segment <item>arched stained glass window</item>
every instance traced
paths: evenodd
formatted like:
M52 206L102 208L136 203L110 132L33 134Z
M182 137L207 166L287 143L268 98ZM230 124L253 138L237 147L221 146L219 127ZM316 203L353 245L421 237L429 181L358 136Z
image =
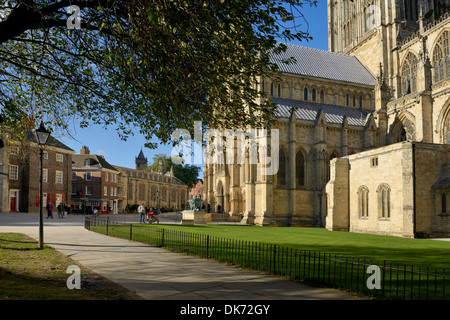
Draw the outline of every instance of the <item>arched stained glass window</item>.
M394 142L410 141L414 141L416 140L416 136L415 123L412 121L406 118L404 121L398 124L398 129Z
M417 67L418 61L417 57L413 54L412 53L408 53L407 57L403 65L402 72L402 88L403 94L409 94L417 91Z
M450 144L450 112L447 112L447 114L444 122L442 135L443 137L443 143L448 144Z
M440 37L435 46L433 53L434 80L434 82L438 82L450 77L450 57L449 36L449 32L445 31Z

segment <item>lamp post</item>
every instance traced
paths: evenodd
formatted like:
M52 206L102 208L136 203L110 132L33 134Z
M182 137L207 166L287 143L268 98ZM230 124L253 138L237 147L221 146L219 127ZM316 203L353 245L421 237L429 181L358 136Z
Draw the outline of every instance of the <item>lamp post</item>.
M39 221L39 249L43 249L43 202L42 204L43 198L43 148L46 144L50 135L50 131L46 130L42 122L41 121L40 127L34 130L37 142L40 147L40 199L39 203L40 207L39 214L40 212Z

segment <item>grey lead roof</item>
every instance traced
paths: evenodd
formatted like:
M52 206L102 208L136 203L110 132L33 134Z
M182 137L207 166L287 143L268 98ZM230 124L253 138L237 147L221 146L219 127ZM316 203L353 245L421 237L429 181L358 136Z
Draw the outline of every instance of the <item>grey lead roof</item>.
M282 72L310 76L327 79L336 80L367 85L376 85L376 79L372 74L357 58L353 56L316 49L290 44L286 44L287 50L283 53L276 56L271 55L271 62L276 63ZM283 60L294 58L296 62L288 64L282 62Z
M348 125L364 126L368 114L360 109L356 109L318 103L313 103L305 101L300 101L276 98L272 98L271 100L278 105L276 111L276 117L289 118L291 113L291 109L294 107L296 119L315 121L320 109L323 109L326 121L329 123L343 124L344 116L347 116Z

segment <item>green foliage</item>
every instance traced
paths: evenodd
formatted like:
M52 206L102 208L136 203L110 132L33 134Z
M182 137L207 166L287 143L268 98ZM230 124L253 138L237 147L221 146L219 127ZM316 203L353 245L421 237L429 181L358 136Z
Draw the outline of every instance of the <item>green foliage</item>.
M170 157L164 154L155 154L153 157L153 163L146 170L151 171L159 172L159 162L162 161L165 167L165 172L169 172L173 167L174 176L190 187L192 187L198 179L198 176L200 169L198 166L185 164L175 164Z
M41 0L37 1L3 1L0 7L3 16L0 22L0 108L5 109L5 101L13 101L22 113L54 130L66 130L73 119L79 118L83 127L93 123L115 127L120 137L124 139L138 131L150 141L155 137L166 143L171 140L171 133L178 128L193 130L193 121L197 120L209 127L227 127L266 126L273 118L273 104L269 102L260 105L255 103L260 94L254 85L260 76L277 77L277 66L269 62L270 54L280 52L286 49L275 40L306 40L310 38L301 22L301 7L315 5L317 1L311 0L238 0L234 1L212 0L207 1L193 0L88 0L78 3L81 10L81 29L68 29L67 20L72 13L66 13L68 1ZM147 147L156 147L149 142Z

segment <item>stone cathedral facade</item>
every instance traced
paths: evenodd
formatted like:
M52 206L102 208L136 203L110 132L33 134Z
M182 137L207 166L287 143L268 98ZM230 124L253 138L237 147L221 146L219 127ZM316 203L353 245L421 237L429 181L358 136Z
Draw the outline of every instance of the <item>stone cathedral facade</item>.
M259 164L207 164L204 168L204 199L215 211L218 207L243 223L262 225L307 226L325 227L331 230L362 232L408 237L434 237L450 235L450 78L450 14L445 10L450 1L438 0L421 1L399 0L328 0L329 52L292 45L282 57L272 57L279 65L282 72L281 81L273 82L269 79L261 79L259 86L266 96L278 105L276 127L280 134L278 153L279 169L276 175L264 176ZM289 65L281 64L281 58L294 57L297 63Z

